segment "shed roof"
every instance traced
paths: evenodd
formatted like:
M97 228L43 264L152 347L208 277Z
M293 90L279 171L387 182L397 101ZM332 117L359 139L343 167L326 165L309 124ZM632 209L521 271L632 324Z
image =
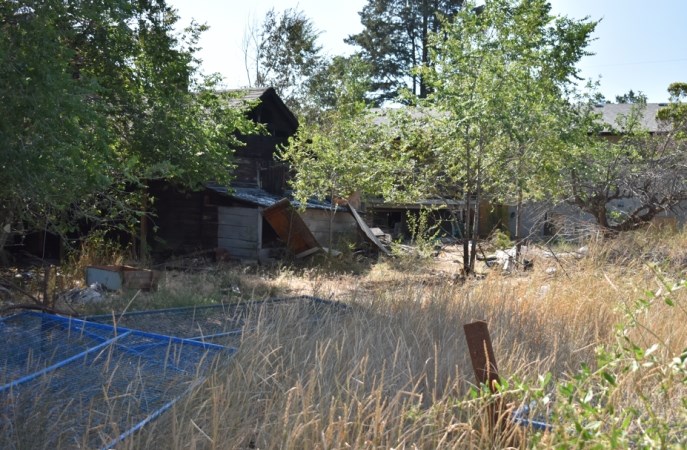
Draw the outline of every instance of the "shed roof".
M294 131L298 128L298 121L296 117L293 113L283 101L274 88L270 87L264 88L254 88L232 89L228 89L223 92L236 95L230 100L230 104L235 107L241 107L254 102L259 101L263 104L268 103L272 103L275 109L279 110L283 115Z
M257 188L235 187L228 188L224 186L213 183L207 183L206 187L220 194L229 196L237 200L258 206L270 207L286 197L272 194L262 189ZM335 208L330 202L324 201L320 201L313 199L309 199L305 205L306 209L331 210ZM294 206L298 208L302 205L293 198L292 194L286 196ZM348 207L336 205L336 209L342 211L348 210Z

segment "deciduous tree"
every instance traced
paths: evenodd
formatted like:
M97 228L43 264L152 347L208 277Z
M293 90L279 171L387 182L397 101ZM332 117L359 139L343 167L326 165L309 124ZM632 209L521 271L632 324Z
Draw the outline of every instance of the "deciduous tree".
M107 213L116 216L121 212L140 213L130 189L152 178L167 178L192 188L209 179L225 182L231 178L232 147L239 144L233 133L239 128L249 132L250 125L240 111L235 111L213 91L216 80L200 75L195 55L198 37L205 27L193 25L180 35L173 29L178 17L165 1L109 0L97 3L55 0L18 0L0 3L0 113L3 117L0 156L0 222L5 225L13 221L25 221L58 229L69 220L84 215L101 221Z
M566 98L576 74L575 64L583 55L596 23L586 20L576 21L563 17L555 17L550 14L550 5L545 0L493 0L487 2L484 8L476 10L470 2L441 33L431 36L433 65L424 68L424 72L432 89L427 104L444 113L437 125L451 130L438 159L452 185L461 186L467 210L475 203L475 226L478 220L480 198L486 193L491 198L512 200L520 207L525 200L541 195L547 187L552 186L561 160L558 150L566 138L567 126L563 120L571 107ZM464 265L467 271L473 270L475 248L469 251L466 240L464 251ZM468 220L466 232L476 242L477 231ZM519 239L519 226L517 222L515 239Z
M646 112L646 105L642 102L633 105L628 114L619 116L617 123L604 131L615 135L614 140L599 136L602 127L609 127L597 118L591 122L587 119L589 131L584 141L578 146L569 148L563 172L568 194L567 200L593 216L602 229L613 232L633 230L644 226L660 213L678 208L687 198L687 107L682 101L687 95L687 83L674 83L669 88L671 103L657 113L661 128L655 132L650 132L642 127L642 119ZM592 114L580 114L595 119Z

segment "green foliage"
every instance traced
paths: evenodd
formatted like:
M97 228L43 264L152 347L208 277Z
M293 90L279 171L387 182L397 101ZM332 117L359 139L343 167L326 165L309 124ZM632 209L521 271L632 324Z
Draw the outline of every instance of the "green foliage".
M322 112L338 109L346 115L353 115L360 106L367 103L366 97L371 85L370 64L364 61L358 56L347 57L336 56L322 65L321 69L308 80L309 91L307 101L301 106L300 117L301 121L312 123L327 120L327 113L323 117Z
M443 151L442 164L452 178L474 193L479 182L489 192L507 200L513 200L512 195L520 191L528 198L541 196L546 189L556 184L551 181L558 169L558 150L565 140L570 107L564 96L572 89L572 80L576 73L575 64L584 54L595 24L587 21L574 22L566 18L555 18L549 15L550 6L544 1L520 1L504 0L490 2L477 14L468 3L444 33L432 36L434 66L423 69L433 90L428 104L445 112L438 123L442 128L454 123L450 146L458 151Z
M503 249L512 248L513 244L508 234L507 233L497 229L492 234L490 239L492 244L498 249Z
M433 127L442 138L436 139L443 147L435 153L432 163L437 165L435 172L445 179L444 186L460 186L468 209L484 195L510 203L517 203L519 212L523 201L544 197L557 189L561 165L565 163L560 150L576 137L573 109L566 97L574 88L573 80L577 73L576 64L584 54L596 24L587 20L578 21L550 15L550 5L545 1L493 0L480 9L469 2L441 32L430 35L430 64L421 70L432 90L424 104L442 113L435 115ZM469 259L467 245L464 249L464 265L468 271L474 266L474 256ZM474 238L478 233L469 222L466 227L467 235ZM516 240L520 238L520 212L516 216Z
M617 103L624 104L628 104L647 103L647 96L643 92L639 91L636 94L632 89L626 93L622 95L617 95L615 98Z
M466 205L470 205L474 195L489 194L490 198L520 203L526 200L543 197L559 189L561 166L566 162L560 149L578 141L581 126L566 96L574 89L572 81L577 73L576 64L583 55L596 23L586 20L578 21L550 15L550 5L545 1L493 0L480 9L468 1L462 7L456 2L444 4L451 12L441 19L432 12L427 14L427 58L421 59L425 64L416 74L428 88L425 100L407 94L405 101L418 106L369 114L361 105L347 110L339 109L324 117L322 127L302 130L285 155L297 171L294 187L304 195L345 196L355 191L392 201L416 201L422 197L453 198L465 197ZM368 29L356 37L371 49L377 35L393 36L391 17L396 17L405 8L415 8L413 3L370 2L362 15L364 20L385 22L376 30ZM374 90L380 73L373 57L362 53L362 60L371 62L374 75L370 81ZM403 59L390 54L388 60L393 62L397 75ZM381 90L388 93L399 86L390 84ZM468 224L467 235L471 236L477 232Z
M417 214L415 214L409 211L406 216L407 222L415 252L418 256L426 258L434 255L436 244L441 230L438 224L431 225L430 222L431 209L421 208Z
M643 323L643 319L662 304L671 309L670 314L685 314L684 306L672 298L673 291L684 287L684 283L671 285L663 281L664 291L649 292L626 309L624 321L617 327L617 337L615 345L597 348L597 368L584 366L568 380L557 383L557 399L554 410L554 419L558 430L553 434L552 444L572 447L625 448L629 447L650 448L676 448L684 443L683 424L687 417L686 404L677 398L687 379L687 353L683 350L674 355L668 340L664 341Z
M391 201L403 201L417 197L416 187L424 188L427 183L417 183L416 159L407 150L410 140L398 139L396 132L399 128L380 126L377 114L367 108L365 97L369 78L358 76L366 73L366 63L354 57L349 60L351 70L342 72L341 77L333 86L330 102L334 107L320 112L318 119L301 125L297 135L291 139L280 155L296 170L292 185L298 198L304 200L312 196L320 199L339 197L346 198L356 192L366 195L378 196ZM397 115L394 120L407 120L403 115Z
M687 143L684 134L687 112L677 96L673 102L659 111L657 119L664 125L655 133L649 133L642 125L646 110L646 104L641 102L633 104L627 115L619 115L615 126L604 124L594 112L591 103L578 109L578 119L583 126L578 127L580 135L576 145L567 147L563 153L566 163L562 168L562 186L569 202L594 216L600 226L607 230L624 231L642 227L660 213L671 209L687 198L687 188L685 166L687 154L685 150ZM612 201L626 203L626 210L621 213L613 209ZM616 135L612 140L600 133ZM582 133L585 128L593 133Z
M671 103L657 112L657 118L662 121L669 124L675 134L677 139L683 140L687 140L687 105L684 101L687 97L687 83L681 82L671 83L668 89L670 96Z
M64 208L95 189L104 189L110 182L110 168L114 161L109 153L103 107L91 97L98 87L91 79L76 83L68 69L69 64L75 57L75 51L64 44L64 34L60 27L61 18L67 13L65 5L60 2L52 8L26 2L3 2L0 6L0 87L0 159L0 221L3 225L17 219L30 220L44 217L50 210Z
M140 2L129 0L109 0L101 3L24 0L0 4L0 112L3 116L0 161L0 222L24 221L59 231L80 218L95 220L107 216L114 221L134 221L139 212L139 196L131 195L131 188L144 185L146 180L164 177L192 188L212 179L222 182L229 181L233 148L240 144L235 137L235 131L250 132L250 125L242 113L231 108L228 100L213 92L218 79L198 73L196 55L198 36L206 28L194 24L181 34L174 30L178 15L162 0Z

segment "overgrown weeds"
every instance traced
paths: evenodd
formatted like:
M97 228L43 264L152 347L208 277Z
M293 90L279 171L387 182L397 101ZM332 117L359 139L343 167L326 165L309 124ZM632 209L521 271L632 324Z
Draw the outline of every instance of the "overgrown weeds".
M370 266L364 275L317 270L311 267L267 269L229 266L194 274L168 275L157 294L142 295L136 309L192 303L199 304L286 294L305 294L341 300L351 307L346 314L325 313L316 324L299 310L286 310L276 318L257 315L246 326L239 351L226 369L216 373L170 412L124 444L122 448L427 448L573 447L584 448L667 447L683 445L687 429L687 405L684 401L687 381L687 308L682 261L685 235L643 236L638 234L590 245L586 255L560 255L560 261L536 259L533 272L507 275L494 270L479 280L457 280L444 268L385 260ZM488 321L502 378L501 391L494 396L474 385L474 377L461 325L479 319ZM554 426L551 432L537 432L507 425L514 410L524 405L531 406L531 415ZM496 427L490 421L494 403L504 405ZM550 264L562 264L566 271L546 271Z

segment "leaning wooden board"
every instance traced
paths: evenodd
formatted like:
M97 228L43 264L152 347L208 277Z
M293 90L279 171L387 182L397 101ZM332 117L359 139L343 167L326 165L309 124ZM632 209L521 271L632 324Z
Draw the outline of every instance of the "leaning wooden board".
M318 251L321 247L312 233L294 207L293 207L288 199L285 198L262 211L263 216L277 234L286 244L289 249L298 257L303 257Z
M357 212L349 203L348 208L355 219L359 227L362 231L366 238L376 246L381 251L386 255L390 256L391 254L381 241L376 237L368 225L364 221Z

